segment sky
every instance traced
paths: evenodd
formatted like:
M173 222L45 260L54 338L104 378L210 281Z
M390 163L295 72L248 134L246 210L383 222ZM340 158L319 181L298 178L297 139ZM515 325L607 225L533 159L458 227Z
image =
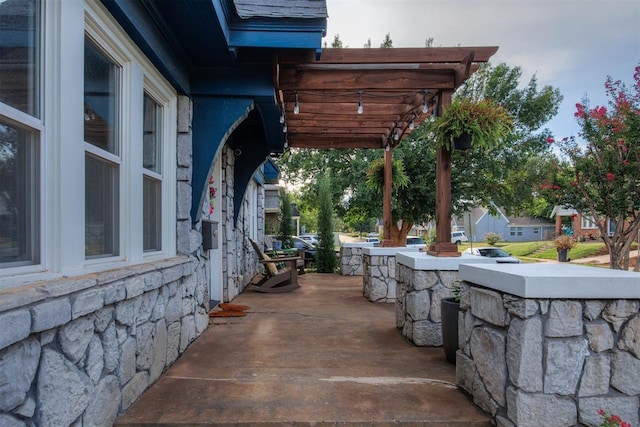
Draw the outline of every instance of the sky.
M499 46L498 52L489 60L493 64L505 63L510 67L519 66L523 72L521 84L527 84L532 76L536 76L539 89L548 84L560 90L564 98L557 116L545 125L555 137L577 136L580 129L574 118L575 104L588 97L590 106L608 105L604 85L608 75L631 86L635 67L640 65L640 0L360 0L326 0L328 12L327 35L324 41L331 45L335 35L339 35L344 47L362 48L370 37L372 47L378 47L388 32L395 47L424 47L427 38L433 38L433 47L470 46Z

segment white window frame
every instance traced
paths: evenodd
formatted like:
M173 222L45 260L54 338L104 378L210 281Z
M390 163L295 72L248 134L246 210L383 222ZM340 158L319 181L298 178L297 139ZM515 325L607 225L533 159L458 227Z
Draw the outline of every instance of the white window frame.
M523 227L509 227L510 232L510 236L523 236Z
M256 240L258 232L258 216L257 212L258 208L257 204L258 202L258 187L257 183L253 180L251 180L246 191L247 205L248 213L247 211L248 228L249 238Z
M590 215L586 214L582 214L581 217L581 229L585 230L588 229L598 229L598 225L596 220L593 219Z
M152 65L98 0L86 0L82 2L42 2L40 114L41 120L4 105L0 105L0 114L31 128L40 135L40 264L0 269L0 289L17 286L27 282L88 273L176 256L176 181L177 92ZM84 160L86 152L99 150L101 157L108 156L103 150L85 143L82 117L84 97L83 68L85 34L89 35L104 52L122 67L120 107L121 124L120 131L121 149L119 155L108 158L120 164L120 249L118 257L85 260ZM143 95L146 90L163 107L162 196L162 247L160 251L144 253L142 238L142 137Z
M45 127L44 114L45 68L44 55L46 50L45 43L47 39L45 19L46 1L40 1L39 39L38 73L38 106L36 115L31 115L4 103L0 102L0 115L26 129L31 132L36 140L34 143L39 171L36 172L37 180L35 184L37 188L37 198L35 202L40 211L33 216L36 221L32 228L38 237L34 243L37 247L38 259L28 265L0 268L0 290L4 287L4 277L42 271L46 257L46 249L43 244L46 240L43 211L45 188L45 177L43 172L45 167L44 142Z

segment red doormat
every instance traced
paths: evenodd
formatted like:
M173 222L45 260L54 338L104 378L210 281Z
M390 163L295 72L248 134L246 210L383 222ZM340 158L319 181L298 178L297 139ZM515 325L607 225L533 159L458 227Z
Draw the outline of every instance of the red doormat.
M209 317L241 317L247 314L245 311L251 307L245 305L226 303L222 303L217 306L222 310L217 311L213 311L209 313Z
M238 311L222 310L220 311L213 311L209 313L209 317L239 317L246 316L247 313L243 311Z
M235 311L245 311L249 309L250 309L250 307L246 305L235 304L229 303L220 303L219 306L222 310Z

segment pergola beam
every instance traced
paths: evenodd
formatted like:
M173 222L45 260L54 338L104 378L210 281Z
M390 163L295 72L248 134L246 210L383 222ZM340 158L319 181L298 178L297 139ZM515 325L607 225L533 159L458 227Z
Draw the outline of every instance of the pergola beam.
M385 177L383 201L384 244L390 244L391 216L391 166L393 149L411 132L410 125L412 121L416 127L433 114L438 97L440 108L449 106L452 92L497 51L498 47L454 47L450 48L338 49L324 49L319 61L311 51L279 51L274 58L273 76L277 97L287 129L288 147L324 149L356 148L385 149ZM457 246L450 244L451 172L451 153L438 147L437 162L436 201L437 242L429 248L430 253L436 255L457 255Z

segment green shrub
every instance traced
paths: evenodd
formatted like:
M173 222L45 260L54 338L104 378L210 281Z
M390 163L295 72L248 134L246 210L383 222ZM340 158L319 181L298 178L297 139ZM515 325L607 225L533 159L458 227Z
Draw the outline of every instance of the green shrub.
M484 239L489 245L493 246L499 241L502 239L502 235L493 232L489 232L484 234Z

